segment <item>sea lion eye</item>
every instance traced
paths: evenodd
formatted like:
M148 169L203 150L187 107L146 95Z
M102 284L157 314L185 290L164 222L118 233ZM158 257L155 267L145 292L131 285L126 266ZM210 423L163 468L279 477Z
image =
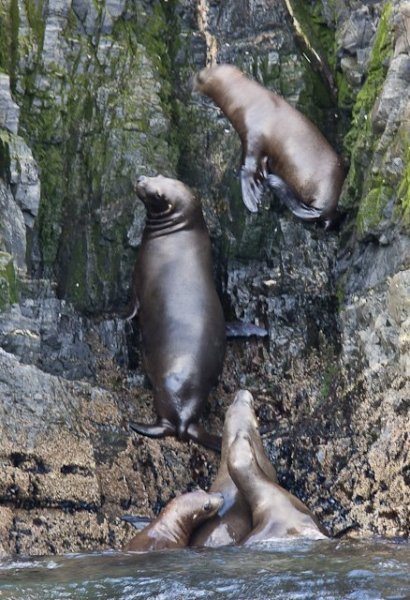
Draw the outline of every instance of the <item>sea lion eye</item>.
M208 500L204 505L204 511L209 512L207 511L211 510L211 502Z

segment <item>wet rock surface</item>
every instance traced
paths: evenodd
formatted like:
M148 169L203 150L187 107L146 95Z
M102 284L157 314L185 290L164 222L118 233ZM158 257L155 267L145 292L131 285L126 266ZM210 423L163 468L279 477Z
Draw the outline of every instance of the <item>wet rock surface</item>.
M134 532L120 517L125 513L153 516L177 493L210 485L219 463L216 453L171 439L151 440L130 434L128 420L153 420L152 395L144 375L138 327L121 319L129 298L131 274L145 215L132 190L136 175L161 173L179 177L199 192L213 242L216 278L228 321L245 320L267 329L268 337L230 339L223 374L203 419L210 432L222 431L224 411L240 386L253 392L260 421L272 430L264 436L265 448L278 471L280 482L303 500L333 533L353 525L356 535L409 535L410 291L409 194L408 2L305 2L297 18L334 68L339 91L336 106L324 78L305 58L284 2L133 2L49 1L30 11L26 2L0 2L0 553L45 554L121 546ZM190 92L192 74L215 56L221 62L233 62L282 95L311 118L351 162L340 205L346 213L339 232L329 232L297 221L268 194L259 215L249 215L243 205L237 176L241 143L229 124L212 102ZM308 28L309 18L320 27Z

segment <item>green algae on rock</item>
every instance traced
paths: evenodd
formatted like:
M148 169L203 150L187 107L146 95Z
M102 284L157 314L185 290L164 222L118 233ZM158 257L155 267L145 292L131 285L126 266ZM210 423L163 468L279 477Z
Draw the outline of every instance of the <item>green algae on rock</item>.
M12 256L4 252L0 252L0 311L1 311L13 304L18 302L19 297L17 279Z
M352 112L352 125L344 140L346 149L350 156L350 167L340 202L341 208L352 209L356 207L357 211L356 226L358 233L362 236L377 226L383 218L383 210L391 196L391 187L386 181L387 177L376 171L376 175L372 172L371 163L374 159L372 155L377 154L380 135L374 130L371 112L382 89L393 52L392 29L391 17L392 13L392 5L390 1L384 6L373 44L365 83L357 95Z

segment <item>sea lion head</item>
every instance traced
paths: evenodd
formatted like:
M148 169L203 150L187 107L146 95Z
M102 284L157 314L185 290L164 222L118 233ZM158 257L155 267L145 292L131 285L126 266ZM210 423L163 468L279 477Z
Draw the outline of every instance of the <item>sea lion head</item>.
M267 456L263 447L259 426L254 407L254 402L252 394L246 390L239 390L236 395L226 414L223 433L222 454L224 459L228 456L231 447L235 439L249 438L254 452L255 459L262 470L271 480L277 482L277 477L275 469ZM225 497L224 510L228 504L228 499Z
M222 506L224 501L223 495L219 492L215 493L209 493L202 490L197 490L183 495L184 501L183 508L185 513L191 516L193 529L198 525L215 515Z
M259 436L258 424L254 408L254 402L252 394L246 390L240 390L236 395L232 403L226 411L222 441L222 455L225 455L236 436L239 431L246 430L249 435Z
M212 95L211 91L216 89L220 84L222 82L227 82L227 79L230 83L235 79L243 77L243 75L239 69L232 65L228 64L224 64L220 65L216 65L209 67L203 69L195 75L193 86L195 90L208 95Z
M137 181L136 190L138 196L144 204L147 212L147 221L148 227L155 223L155 229L166 229L171 226L179 225L183 226L191 222L202 214L200 203L189 188L180 181L160 175L154 177L140 176Z

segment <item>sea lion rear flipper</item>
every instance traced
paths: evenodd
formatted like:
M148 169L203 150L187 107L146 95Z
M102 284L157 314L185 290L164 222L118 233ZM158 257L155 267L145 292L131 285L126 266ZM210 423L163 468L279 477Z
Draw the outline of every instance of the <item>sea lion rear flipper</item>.
M263 190L263 188L261 184L255 181L255 173L244 166L241 169L240 178L241 176L241 185L242 195L243 201L247 209L251 212L257 212L259 204L260 204Z
M140 434L153 438L160 438L176 434L176 429L172 424L167 421L161 420L153 424L147 424L136 422L130 422L129 424L132 430L133 430Z
M288 186L286 182L276 175L270 174L266 178L267 183L274 191L277 195L280 201L287 206L288 209L296 216L306 221L316 221L324 217L322 211L314 207L308 205L300 201L295 195L292 189Z
M132 525L135 529L140 530L144 529L144 528L152 522L152 519L148 517L144 516L133 515L127 514L125 514L120 517L122 521L124 521Z
M187 429L187 434L189 438L198 443L210 449L220 452L222 443L221 437L216 435L210 434L204 430L201 426L195 423L190 423Z

